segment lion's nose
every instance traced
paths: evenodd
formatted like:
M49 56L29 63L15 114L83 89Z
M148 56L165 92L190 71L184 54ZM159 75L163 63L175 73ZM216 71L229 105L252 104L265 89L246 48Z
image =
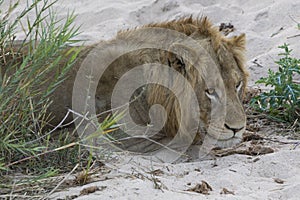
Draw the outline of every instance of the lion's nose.
M237 128L233 128L229 126L226 124L225 123L225 127L228 129L233 131L234 133L234 135L238 132L244 128L245 127Z

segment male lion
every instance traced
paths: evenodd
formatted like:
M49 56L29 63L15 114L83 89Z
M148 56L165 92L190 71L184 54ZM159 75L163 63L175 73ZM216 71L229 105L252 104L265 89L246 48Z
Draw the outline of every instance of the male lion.
M112 61L99 80L92 78L90 79L98 84L96 91L95 100L97 113L111 109L111 100L114 88L123 74L140 65L152 63L161 64L172 69L178 73L170 73L168 78L156 68L144 72L144 79L148 77L167 82L168 88L159 84L152 84L138 88L132 96L129 110L135 124L147 126L151 121L149 114L152 105L159 104L165 108L167 120L160 132L162 136L175 137L180 128L181 138L191 138L196 143L201 143L206 136L215 140L219 147L228 147L238 143L241 139L246 127L246 116L241 101L244 95L247 82L248 73L245 67L245 34L227 38L220 33L217 27L213 26L206 17L194 19L189 17L162 23L146 25L140 28L119 32L115 39L85 48L80 54L78 59L67 78L56 90L52 95L53 102L49 109L54 114L53 125L58 124L64 117L66 113L66 108L72 108L72 93L74 103L77 99L72 92L77 73L80 68L100 64L103 60L97 60L97 52L111 46L115 45L116 41L121 41L126 45L128 40L139 40L139 30L145 28L151 32L153 28L173 30L191 38L206 51L206 54L195 53L195 49L186 47L179 41L171 41L165 49L147 48L141 48L131 52L126 52ZM194 121L193 117L196 111L199 107L199 118L195 130L196 134L192 135L187 129L181 129L180 126L187 126ZM200 74L214 68L210 66L204 66L208 57L213 61L220 76L213 74ZM198 105L193 104L188 87L192 87ZM221 104L221 109L219 115L213 114L214 106ZM171 89L180 90L181 103ZM187 109L191 114L182 116L181 106ZM108 53L110 58L115 53L112 47ZM96 72L87 72L81 76L86 77ZM180 77L188 80L183 84L179 81ZM151 45L152 41L149 37L149 41L141 41ZM86 88L82 88L82 95L85 95ZM195 55L194 61L187 60ZM182 51L185 57L176 53ZM179 120L183 117L184 124ZM200 65L200 71L195 68ZM142 36L147 38L147 34ZM170 38L166 37L166 41Z
M158 104L164 107L167 119L160 133L171 138L176 136L181 126L190 126L189 132L185 127L180 131L181 139L191 138L196 143L201 143L206 136L210 137L216 140L216 144L220 147L228 147L238 143L241 139L246 127L246 116L241 101L243 97L247 83L248 72L245 67L245 35L235 36L231 38L226 38L219 32L218 28L213 26L206 17L195 19L190 17L168 22L155 24L150 24L137 29L130 30L119 32L116 38L99 47L105 49L105 46L113 45L118 41L138 40L142 37L145 38L142 43L154 43L156 38L152 39L152 28L161 28L176 31L190 37L208 53L197 55L192 48L186 47L178 41L171 39L170 43L163 41L158 41L168 45L165 49L153 48L142 48L131 52L127 52L116 59L109 65L100 80L96 93L96 104L98 111L106 110L111 108L112 88L115 87L122 75L137 66L149 63L158 63L173 69L179 73L164 74L157 68L153 67L153 70L145 70L144 79L150 78L160 83L167 82L163 87L161 84L150 84L147 86L139 88L132 96L131 100L137 97L130 106L130 115L135 123L127 128L132 130L137 125L142 125L146 126L156 120L149 118L150 106ZM188 91L188 85L192 87L199 105L199 115L200 119L197 125L197 129L188 123L193 123L193 119L195 110L191 101L191 95ZM201 76L201 72L208 71L214 67L210 66L204 66L208 56L213 60L220 77L215 74L209 73L205 77ZM224 110L221 109L219 113L212 114L212 109L221 102L226 102ZM172 90L179 90L179 98L184 99L182 104L179 104L178 96L174 95ZM183 77L187 80L188 84L183 84L179 82L179 76ZM137 134L143 135L146 129L136 129ZM124 87L116 93L127 93L126 87ZM182 107L188 110L189 114L182 115ZM176 48L179 53L181 50L186 57L176 54ZM196 55L194 61L187 60L194 55ZM195 69L196 62L200 67L200 71ZM158 35L159 30L154 29L153 32ZM196 131L196 135L191 134L190 131ZM113 49L108 55L115 54ZM143 46L136 41L138 47ZM129 79L134 82L135 77ZM97 56L97 51L92 52ZM143 28L147 30L139 32ZM221 88L221 82L225 84ZM161 37L167 41L168 38ZM118 96L122 99L122 94ZM183 122L179 120L183 117ZM82 64L87 64L90 62L86 62ZM95 63L101 62L100 60Z

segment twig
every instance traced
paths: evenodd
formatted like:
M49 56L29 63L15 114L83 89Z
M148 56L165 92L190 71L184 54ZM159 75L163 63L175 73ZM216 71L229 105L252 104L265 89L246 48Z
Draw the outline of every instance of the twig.
M285 29L282 27L276 32L274 33L269 37L273 37L278 34L283 30Z
M89 121L87 122L91 122L91 123L97 131L98 127L95 123L94 124L92 120L94 119L89 119L87 116L88 113L87 113L84 115L81 114L77 112L70 109L67 110L74 114L80 117L84 120Z
M295 35L287 37L287 39L296 38L294 37L299 37L300 35L300 34L296 34L298 35Z
M57 187L55 187L50 191L46 197L41 198L41 200L47 199L51 194L55 192L55 191L68 177L78 168L79 164L75 164L77 165L70 171L72 172L70 172L64 177L62 181L59 182L56 186Z
M299 142L296 144L295 145L292 149L295 150L300 144L300 142Z
M259 67L264 67L264 66L258 63L256 58L254 61L251 62L255 64Z
M295 144L295 145L299 144L298 140L297 142L285 142L277 140L271 139L272 138L260 137L264 140L267 140L273 142L284 144Z
M299 30L300 28L300 23L294 19L290 14L289 16L293 22L294 20L295 24L296 22ZM295 35L287 37L287 39L288 39L300 36L300 34L296 34L298 35Z

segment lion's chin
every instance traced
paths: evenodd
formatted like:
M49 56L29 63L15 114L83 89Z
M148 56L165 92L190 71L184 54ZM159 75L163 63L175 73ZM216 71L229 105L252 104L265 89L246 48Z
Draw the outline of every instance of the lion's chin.
M216 147L225 148L233 147L234 146L238 144L242 141L242 138L237 137L233 137L227 140L216 140Z
M200 144L202 146L204 145L206 149L212 149L217 147L218 148L227 148L232 147L238 144L242 141L242 138L238 137L231 137L230 139L224 140L220 140L213 137L209 135L206 135L204 139L201 143L197 143L195 144Z
M214 132L208 132L207 136L214 141L214 146L217 147L224 148L228 148L236 145L240 143L242 140L243 132L244 134L245 130L246 129L241 130L235 134L231 131L221 133L221 134Z

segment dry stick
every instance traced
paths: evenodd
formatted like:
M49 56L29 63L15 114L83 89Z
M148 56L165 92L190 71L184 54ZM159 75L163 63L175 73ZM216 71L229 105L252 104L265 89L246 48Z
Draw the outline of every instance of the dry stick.
M300 36L300 34L296 34L298 35L295 35L287 37L287 39L295 38L296 37Z
M55 192L55 191L67 178L78 168L79 164L75 164L77 165L70 171L72 172L70 172L64 177L62 181L59 182L56 186L57 187L55 187L50 191L46 197L41 198L41 200L43 200L47 198L53 193Z
M289 16L293 22L294 21L296 24L297 22L298 28L299 30L300 24L300 23L294 19L290 14ZM287 37L287 39L288 39L300 36L300 34L296 34L298 35L295 35Z
M270 138L260 137L264 140L267 140L273 142L284 144L293 144L298 145L300 142L299 141L297 142L287 142L276 140Z
M95 123L93 123L92 119L94 118L90 119L87 117L88 113L87 113L84 115L81 114L77 112L70 109L68 109L68 113L70 111L72 113L80 117L84 120L89 121L87 122L91 122L91 123L97 131L98 127Z
M251 62L255 64L259 67L262 67L263 69L264 66L258 63L256 59L253 61Z
M16 181L14 181L13 186L12 185L10 196L12 196L13 195L16 183Z

